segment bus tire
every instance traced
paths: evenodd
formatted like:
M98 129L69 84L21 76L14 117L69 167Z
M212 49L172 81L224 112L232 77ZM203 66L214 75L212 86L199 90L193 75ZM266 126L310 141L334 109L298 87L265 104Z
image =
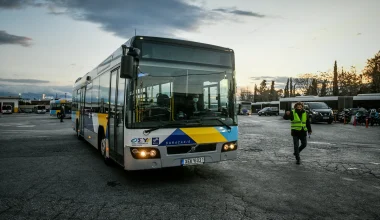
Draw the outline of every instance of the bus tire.
M106 147L107 139L105 138L103 133L101 133L100 135L99 133L100 145L100 151L105 164L107 165L111 165L111 159L107 157L106 152Z
M104 136L104 130L102 126L99 126L98 133L98 144L97 148L100 154L101 155L102 155L101 148L101 142Z

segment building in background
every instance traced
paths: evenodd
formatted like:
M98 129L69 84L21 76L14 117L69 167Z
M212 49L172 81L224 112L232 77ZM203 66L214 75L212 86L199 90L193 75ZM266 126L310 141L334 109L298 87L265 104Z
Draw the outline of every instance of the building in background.
M0 96L0 110L3 105L11 105L14 113L17 113L19 110L19 100L20 98L16 96L7 96L9 97Z

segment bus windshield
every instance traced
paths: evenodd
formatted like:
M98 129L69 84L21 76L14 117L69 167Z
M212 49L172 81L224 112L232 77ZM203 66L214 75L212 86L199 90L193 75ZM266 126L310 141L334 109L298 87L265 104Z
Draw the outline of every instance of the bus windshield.
M45 106L37 106L37 109L40 110L45 110Z
M184 127L190 121L194 120L199 122L199 126L212 126L221 125L220 120L229 125L235 124L234 110L233 81L233 73L232 68L227 68L179 64L168 63L152 61L142 61L140 64L140 71L135 92L136 96L131 98L135 98L136 119L134 125L129 125L137 128L158 126L171 121L176 121L176 125L182 122Z
M2 106L2 110L12 110L12 107L9 105L4 105L6 106Z

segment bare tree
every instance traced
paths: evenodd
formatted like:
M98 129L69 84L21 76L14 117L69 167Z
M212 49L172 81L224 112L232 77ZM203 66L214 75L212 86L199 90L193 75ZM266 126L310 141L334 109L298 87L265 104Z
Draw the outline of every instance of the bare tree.
M284 97L290 97L289 92L289 79L288 77L286 85L284 89Z
M301 94L308 94L308 91L310 87L312 84L313 79L317 78L315 74L307 73L305 74L301 74L297 77L299 78L294 79L295 83L296 84L298 89Z
M343 67L342 70L338 77L339 93L339 95L346 96L353 96L357 95L361 87L361 76L357 73L356 68L352 66L350 70L351 71L344 71Z

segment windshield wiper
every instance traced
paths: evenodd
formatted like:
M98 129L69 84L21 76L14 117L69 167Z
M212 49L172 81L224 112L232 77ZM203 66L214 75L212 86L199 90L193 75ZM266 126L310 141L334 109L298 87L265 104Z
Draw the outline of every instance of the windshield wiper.
M219 122L229 130L233 129L232 128L222 120L220 118L216 117L204 117L200 119L203 120L215 120Z
M177 124L169 123L164 123L166 124L162 124L156 127L145 130L143 132L144 135L147 135L153 131L157 130L161 128L169 127L174 125L177 126L183 125L184 124L175 123Z
M164 123L166 124L162 124L156 127L145 130L143 132L144 135L148 135L151 132L162 128L174 126L179 126L179 127L188 126L190 126L188 125L193 126L201 124L202 123ZM186 122L185 120L184 122Z

